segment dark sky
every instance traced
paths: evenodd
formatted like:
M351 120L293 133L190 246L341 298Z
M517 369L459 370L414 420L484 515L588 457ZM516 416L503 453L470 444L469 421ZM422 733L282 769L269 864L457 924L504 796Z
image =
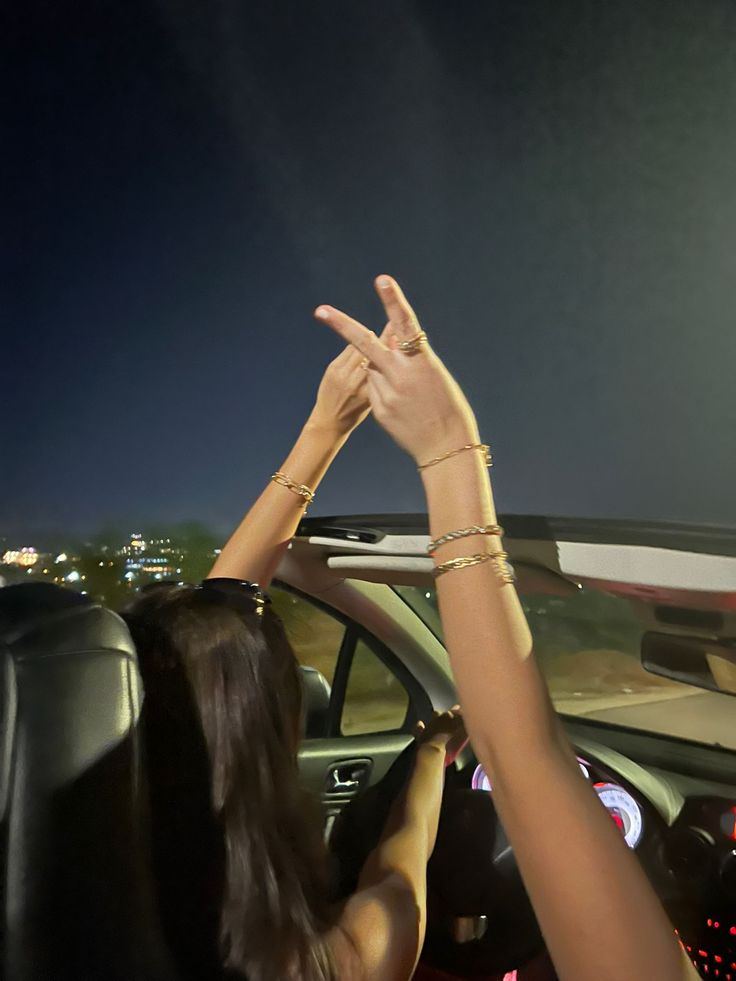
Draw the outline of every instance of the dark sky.
M370 281L385 270L403 282L436 346L469 392L486 439L494 445L496 494L502 511L736 523L736 5L730 0L539 0L322 2L30 0L2 32L9 49L11 127L4 163L12 169L4 197L0 454L0 533L31 537L42 529L89 531L112 519L135 524L192 518L229 528L281 460L309 408L322 369L339 345L310 315L319 301L344 306L377 327L381 322ZM355 437L324 482L312 514L422 509L421 486L410 464L370 420Z

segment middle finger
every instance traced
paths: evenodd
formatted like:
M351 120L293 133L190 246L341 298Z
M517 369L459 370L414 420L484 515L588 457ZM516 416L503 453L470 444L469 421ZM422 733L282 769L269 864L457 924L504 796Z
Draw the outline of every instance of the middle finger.
M392 277L381 275L376 279L375 283L378 295L383 305L397 339L400 342L414 338L421 330L417 317L398 284Z

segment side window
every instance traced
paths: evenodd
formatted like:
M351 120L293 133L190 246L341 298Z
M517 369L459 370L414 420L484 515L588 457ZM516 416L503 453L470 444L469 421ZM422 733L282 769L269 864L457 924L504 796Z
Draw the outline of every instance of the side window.
M331 692L329 714L312 735L326 735L329 728L332 736L368 734L399 730L404 726L410 707L410 697L406 688L395 672L390 669L372 648L370 639L364 640L356 626L339 618L301 595L272 585L269 592L275 611L283 621L288 637L298 661L302 666L316 669L325 677Z
M359 639L355 647L349 671L341 717L341 734L346 735L355 735L401 729L404 723L409 706L409 695L399 680L370 648L364 640Z
M274 608L283 622L290 642L300 664L320 671L330 685L333 685L337 662L346 629L343 623L299 595L277 588L270 588L269 592Z

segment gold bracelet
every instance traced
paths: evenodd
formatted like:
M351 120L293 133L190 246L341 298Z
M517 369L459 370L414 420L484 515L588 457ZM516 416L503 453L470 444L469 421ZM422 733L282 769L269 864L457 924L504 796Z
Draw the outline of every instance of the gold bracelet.
M304 500L306 507L314 500L314 492L306 485L298 483L294 481L281 471L278 471L272 475L271 480L276 483L286 488Z
M455 456L465 451L472 450L481 450L484 454L486 466L492 467L492 456L490 451L490 447L486 444L467 444L432 459L425 463L417 466L419 472Z
M494 563L496 574L502 584L512 584L515 580L514 574L507 560L509 555L504 551L480 553L449 560L436 566L433 572L434 578L437 578L445 573L491 561Z
M472 526L455 531L450 532L431 541L427 547L427 553L432 556L439 547L450 542L475 535L500 536L504 534L503 528L497 524L491 524L486 526Z

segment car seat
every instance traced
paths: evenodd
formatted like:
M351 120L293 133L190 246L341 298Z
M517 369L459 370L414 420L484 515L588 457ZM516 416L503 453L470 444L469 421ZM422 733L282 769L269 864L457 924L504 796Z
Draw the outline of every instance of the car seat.
M140 734L142 690L134 647L123 620L86 597L47 583L28 583L0 588L0 852L2 919L0 926L0 981L179 981L160 926L149 848L149 811Z

